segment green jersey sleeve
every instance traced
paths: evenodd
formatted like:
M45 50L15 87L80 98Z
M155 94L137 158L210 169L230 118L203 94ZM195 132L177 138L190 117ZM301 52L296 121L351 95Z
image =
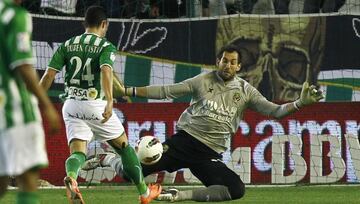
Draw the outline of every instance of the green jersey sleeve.
M106 46L103 50L99 58L100 69L103 65L107 65L112 68L113 68L113 65L116 58L116 53L117 51L114 45L110 44L111 45Z
M9 55L10 61L10 68L13 69L24 64L34 64L35 61L32 54L31 38L32 30L32 22L31 17L25 10L21 9L22 10L18 10L16 14L14 12L14 16L9 24L9 33L7 41L6 39L7 46L7 50L11 51L11 55Z
M64 44L61 44L56 51L51 59L49 64L48 67L54 69L58 71L61 71L65 64L65 48Z

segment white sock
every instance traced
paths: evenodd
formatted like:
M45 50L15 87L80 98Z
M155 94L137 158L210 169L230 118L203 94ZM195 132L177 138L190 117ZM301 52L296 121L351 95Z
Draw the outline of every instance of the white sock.
M110 166L111 164L111 160L113 160L116 156L116 154L107 154L103 160L102 163L103 166Z
M179 191L178 197L177 197L176 201L185 200L191 200L193 195L193 190L186 190L184 191Z
M118 176L123 177L123 173L122 162L121 157L118 155L114 155L116 156L109 157L109 160L108 161L110 166L115 170L118 175ZM105 161L106 157L104 160Z

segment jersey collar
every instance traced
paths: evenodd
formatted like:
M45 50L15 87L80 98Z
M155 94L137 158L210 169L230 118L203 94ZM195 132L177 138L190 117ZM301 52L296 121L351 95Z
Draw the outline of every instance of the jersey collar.
M217 71L214 71L215 76L217 79L218 80L225 86L228 87L233 87L237 88L243 85L241 82L242 81L238 79L240 78L236 75L235 76L232 80L228 81L225 82L220 76L219 76Z
M91 34L101 38L98 34L90 32L86 32L83 34Z

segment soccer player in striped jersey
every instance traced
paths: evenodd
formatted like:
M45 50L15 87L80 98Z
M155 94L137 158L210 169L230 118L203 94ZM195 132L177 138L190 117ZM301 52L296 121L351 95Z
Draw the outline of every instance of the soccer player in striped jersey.
M42 87L38 85L39 79L32 65L34 61L32 54L31 40L32 26L31 17L26 10L17 5L20 1L13 2L9 0L5 1L0 1L0 110L0 197L5 193L8 184L9 176L16 176L19 189L16 199L16 203L27 204L36 204L40 203L36 192L40 166L41 167L47 166L48 162L46 151L44 134L41 117L38 106L38 100L44 111L44 114L52 130L58 130L60 126L60 117Z
M104 38L108 27L108 23L104 9L98 6L92 6L87 9L84 23L86 31L84 34L70 38L59 47L53 56L44 75L41 80L41 84L47 91L54 80L56 73L60 71L65 65L65 92L66 100L63 106L63 117L66 126L67 138L71 153L66 162L66 176L64 181L70 203L76 202L85 203L77 186L77 181L78 173L85 160L85 153L87 144L94 136L96 140L108 142L122 158L124 169L126 173L136 185L140 196L140 203L146 204L158 196L161 191L161 186L157 184L146 186L141 170L141 166L133 148L128 143L126 134L120 121L113 112L113 97L112 93L113 79L113 66L115 59L116 50L115 46Z
M246 81L235 75L241 68L241 56L235 46L230 45L225 47L217 54L217 70L196 76L179 83L170 85L139 87L123 87L121 83L114 83L116 95L136 96L155 99L176 98L186 95L191 95L192 99L189 106L181 115L177 123L177 133L164 142L164 152L160 160L152 165L143 165L143 172L144 176L164 170L172 172L182 168L189 168L193 175L197 177L206 187L185 191L180 191L172 189L159 195L158 200L177 201L192 200L202 202L214 202L240 199L245 193L245 186L238 175L224 164L221 160L231 138L237 131L244 112L248 108L266 115L277 118L281 118L294 112L302 107L316 102L323 98L323 94L313 86L309 86L307 82L304 83L300 98L298 100L280 105L270 102ZM99 165L104 166L112 166L119 175L123 175L120 160L114 155L109 154L101 158L97 157L85 166L94 168Z

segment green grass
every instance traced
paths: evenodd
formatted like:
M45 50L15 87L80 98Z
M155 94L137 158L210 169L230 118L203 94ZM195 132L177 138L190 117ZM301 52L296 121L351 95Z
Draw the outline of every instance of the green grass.
M240 200L227 202L220 202L226 204L241 204L252 203L250 204L259 203L257 204L270 203L276 204L285 203L302 203L307 204L322 203L343 203L347 204L354 203L360 203L360 186L298 186L296 187L263 187L247 188L246 191L245 197ZM82 189L83 195L87 204L114 204L118 203L125 204L134 204L138 203L138 197L134 187L97 187L92 189ZM39 191L41 198L43 204L62 204L67 203L64 189L43 189ZM14 203L16 192L15 190L10 190L0 202L2 204L7 204ZM154 201L153 204L168 203L164 202ZM178 203L196 203L194 202L186 201Z

